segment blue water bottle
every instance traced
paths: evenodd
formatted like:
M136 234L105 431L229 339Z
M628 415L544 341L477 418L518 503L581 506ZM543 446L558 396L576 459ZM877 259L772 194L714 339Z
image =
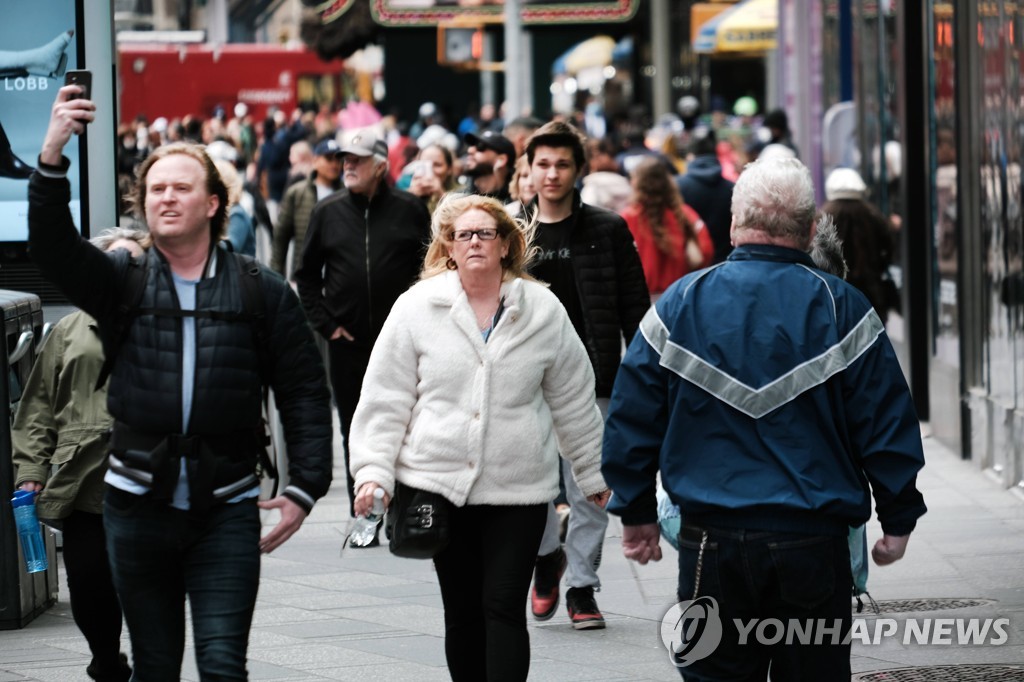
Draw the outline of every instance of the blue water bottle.
M45 545L40 524L37 516L35 502L36 491L17 490L11 502L17 529L28 573L34 573L47 570L48 563Z

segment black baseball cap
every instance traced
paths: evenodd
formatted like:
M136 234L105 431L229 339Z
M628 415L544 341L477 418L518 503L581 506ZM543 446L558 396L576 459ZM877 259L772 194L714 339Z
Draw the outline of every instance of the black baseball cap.
M342 152L340 147L334 139L325 139L317 144L314 150L314 156L340 156Z
M503 135L494 131L488 130L479 135L472 133L468 133L464 136L464 140L467 145L475 147L482 150L493 150L499 154L508 155L510 163L516 159L516 152L514 144L507 138Z

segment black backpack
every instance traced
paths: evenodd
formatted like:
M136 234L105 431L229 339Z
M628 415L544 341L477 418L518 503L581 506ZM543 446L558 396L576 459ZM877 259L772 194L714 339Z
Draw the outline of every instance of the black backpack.
M261 268L254 258L228 250L218 255L227 258L234 258L238 264L239 282L243 305L243 312L207 310L183 310L175 308L141 307L149 266L147 257L131 259L124 276L117 311L109 337L110 346L105 351L104 361L95 389L101 388L108 379L121 348L127 339L130 327L135 318L145 314L164 317L184 318L188 317L248 323L256 343L264 406L268 404L270 369L269 335L265 296L261 284ZM259 462L263 472L275 481L272 495L276 495L278 476L276 468L267 451L271 441L264 416L262 447L259 451Z

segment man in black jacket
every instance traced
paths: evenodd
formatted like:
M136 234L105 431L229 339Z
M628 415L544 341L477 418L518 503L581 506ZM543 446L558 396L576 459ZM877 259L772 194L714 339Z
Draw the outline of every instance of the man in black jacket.
M244 679L248 638L259 580L260 553L273 551L297 531L316 500L327 492L331 478L331 438L328 394L314 340L297 298L280 276L219 246L227 221L227 190L209 156L197 145L182 143L157 148L142 165L133 203L149 227L154 246L141 261L121 249L107 255L81 238L72 222L64 145L94 118L95 104L78 96L82 88L73 85L60 88L29 192L29 249L40 270L77 305L97 319L106 356L115 359L108 388L108 407L114 422L104 507L104 525L114 581L130 631L136 679L179 680L184 643L186 595L191 606L197 663L201 678ZM290 482L281 495L259 506L280 511L280 522L261 539L256 470L262 439L262 387L273 387L287 436ZM123 292L135 282L141 296L129 315L122 307ZM246 291L260 294L263 320L247 314Z
M370 132L359 133L341 148L344 188L318 204L311 215L300 266L294 275L303 305L314 328L329 342L329 369L341 424L351 514L354 484L349 467L349 432L372 347L396 299L415 281L421 269L426 246L430 239L430 217L422 201L408 193L390 188L385 181L388 168L386 144Z
M697 129L691 141L686 174L677 178L676 182L685 203L695 210L707 226L714 245L713 263L723 262L732 250L730 228L732 219L731 204L734 183L722 177L722 168L716 153L716 136L712 129Z
M526 152L538 197L529 212L537 214L539 222L534 243L541 250L531 266L531 274L550 285L552 292L560 299L590 355L596 378L596 394L599 406L605 411L619 364L623 339L630 342L651 303L637 250L625 221L615 213L583 203L574 187L585 160L582 136L566 123L551 122L537 130L527 143ZM562 461L566 490L571 509L565 549L560 548L557 518L552 504L538 557L530 605L535 618L545 620L553 615L559 600L559 582L565 570L568 589L566 599L569 615L575 629L602 629L606 624L592 594L601 586L596 572L608 522L605 510L587 501L576 485L566 462Z

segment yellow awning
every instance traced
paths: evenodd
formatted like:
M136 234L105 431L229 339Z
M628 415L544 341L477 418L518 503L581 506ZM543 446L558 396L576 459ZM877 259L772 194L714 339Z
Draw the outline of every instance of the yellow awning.
M612 63L612 54L616 44L612 38L603 35L599 35L584 41L573 48L565 57L565 66L568 73L574 74L587 68L597 66L606 66Z
M694 51L702 53L711 53L762 52L775 49L777 45L776 38L778 19L778 0L745 0L707 22L700 28L698 40L694 44Z

